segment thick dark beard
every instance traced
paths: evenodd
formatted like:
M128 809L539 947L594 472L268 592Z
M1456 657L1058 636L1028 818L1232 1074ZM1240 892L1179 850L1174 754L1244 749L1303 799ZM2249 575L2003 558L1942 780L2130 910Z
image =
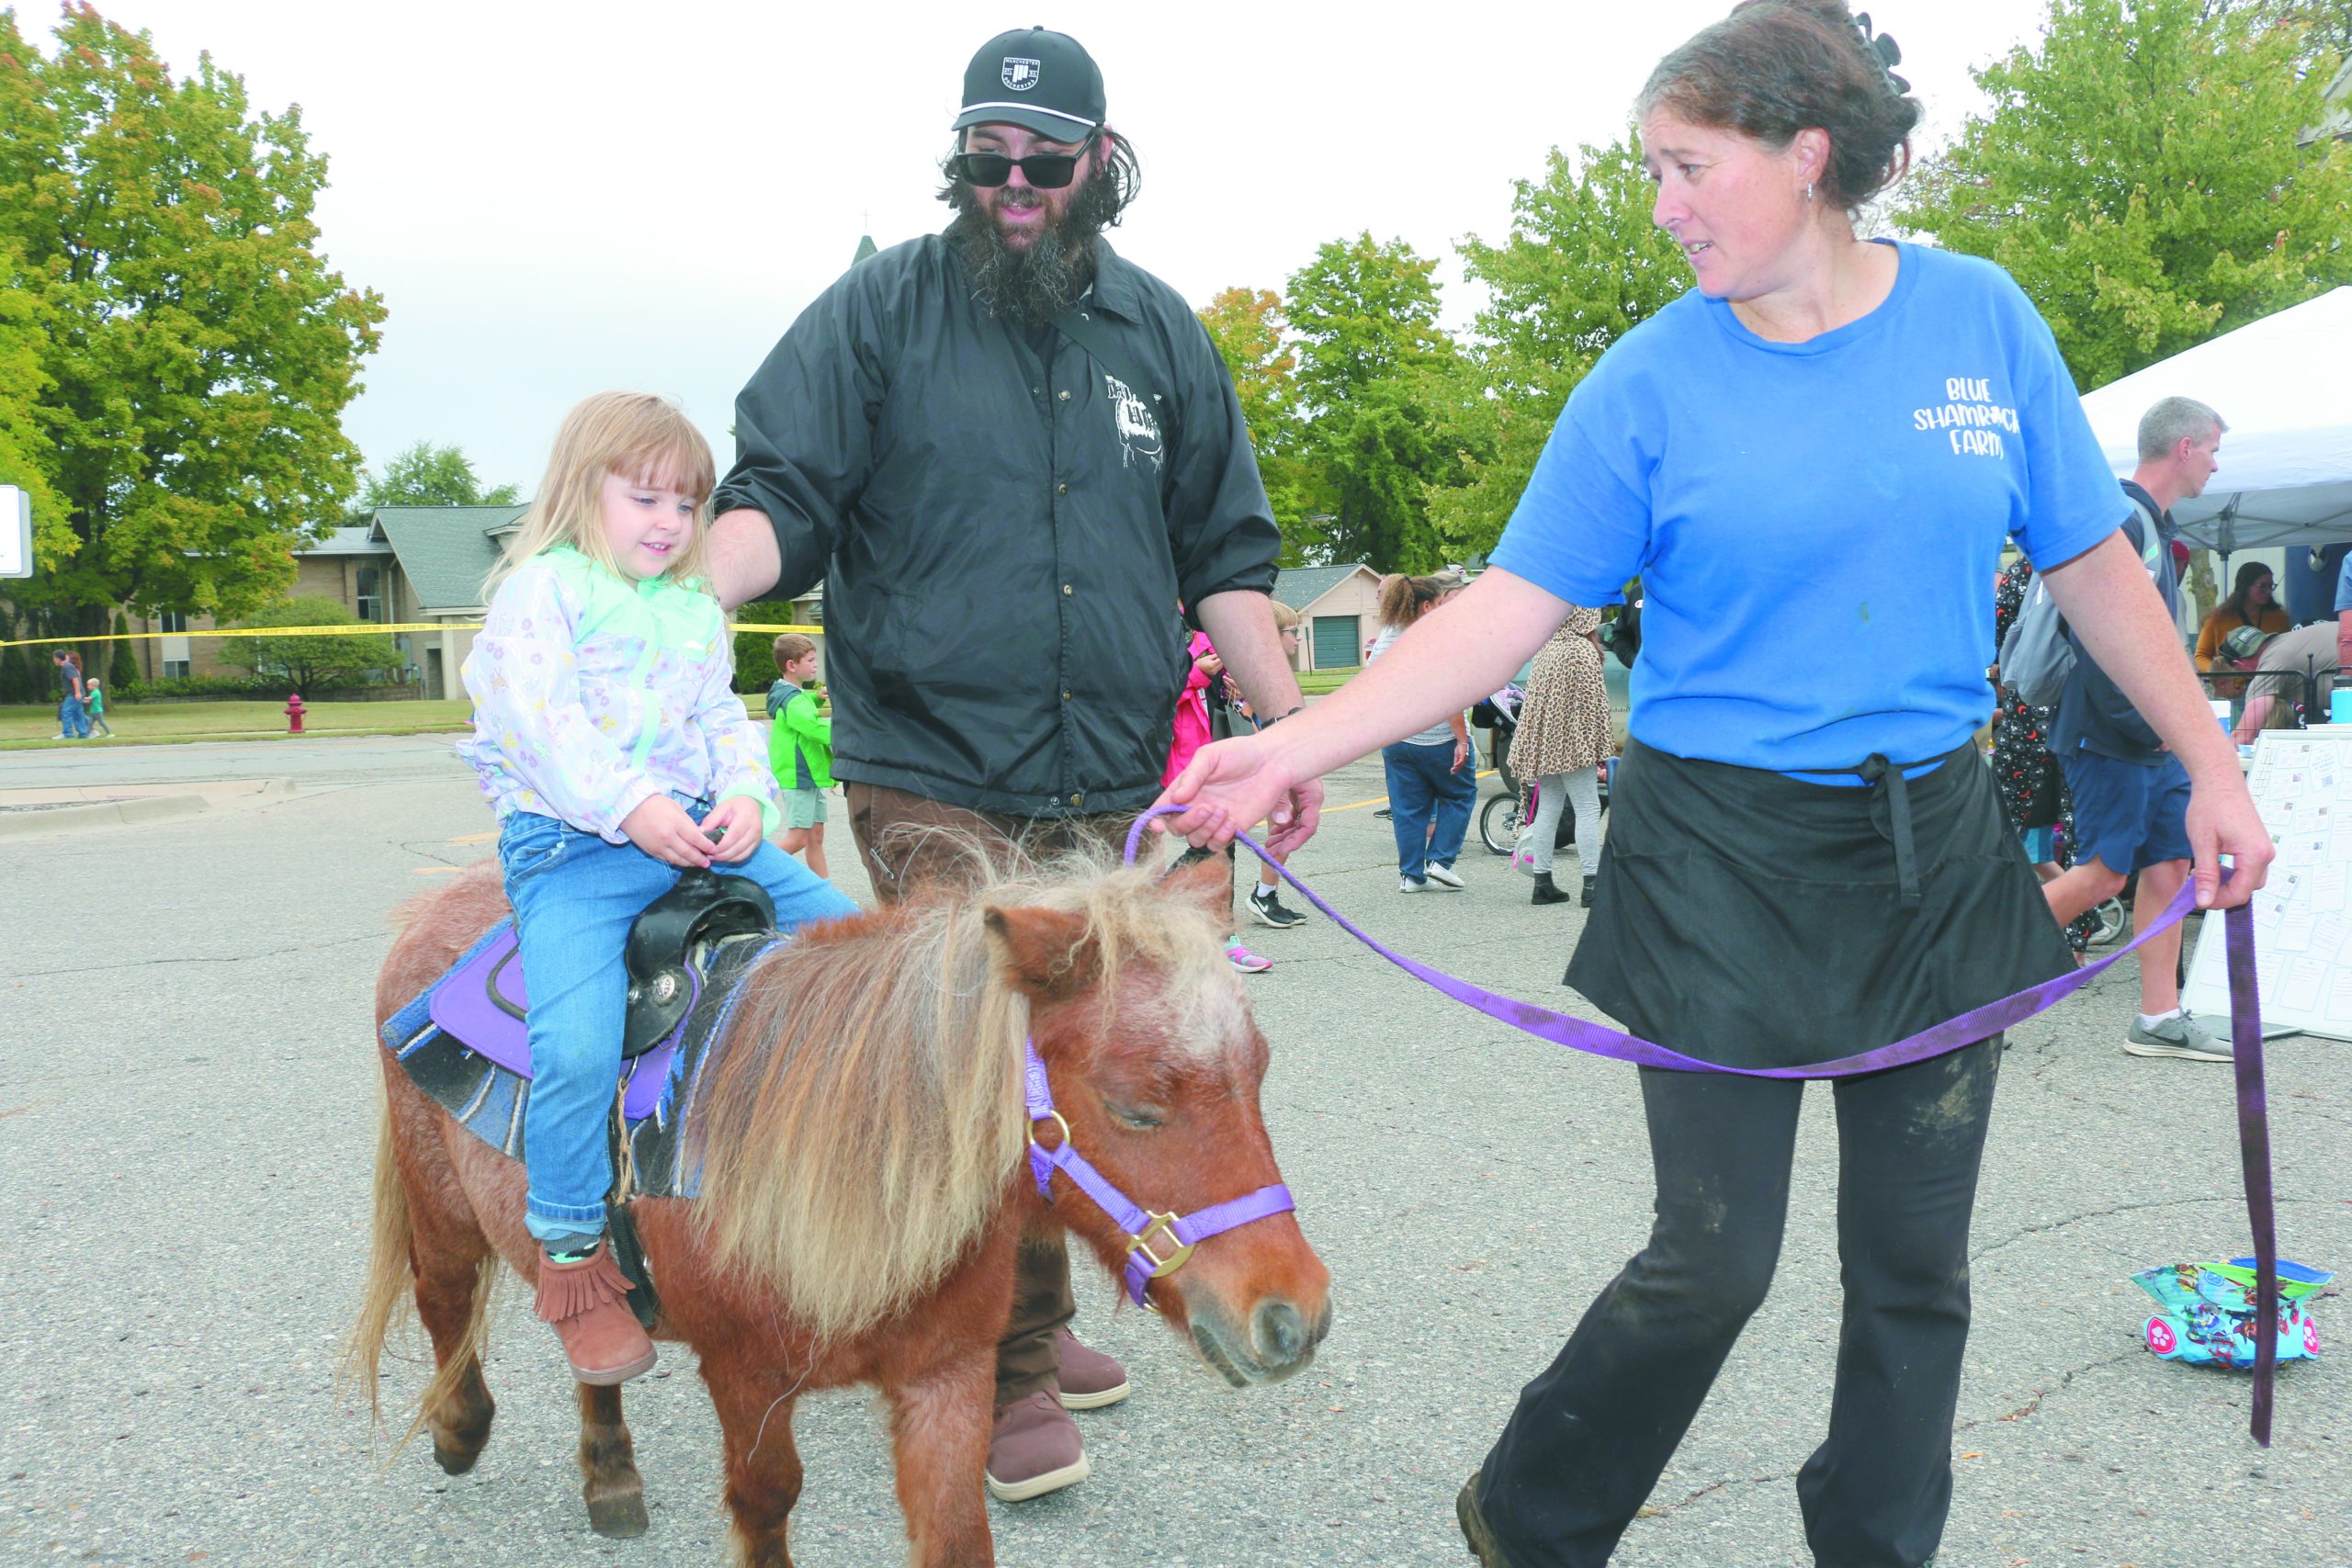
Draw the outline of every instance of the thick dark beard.
M1093 281L1095 239L1117 215L1116 187L1108 169L1098 169L1085 179L1061 220L1040 225L1025 249L1010 246L997 222L981 206L979 193L960 178L952 183L945 197L956 216L944 233L964 264L977 299L991 316L1032 327L1042 326L1078 302Z

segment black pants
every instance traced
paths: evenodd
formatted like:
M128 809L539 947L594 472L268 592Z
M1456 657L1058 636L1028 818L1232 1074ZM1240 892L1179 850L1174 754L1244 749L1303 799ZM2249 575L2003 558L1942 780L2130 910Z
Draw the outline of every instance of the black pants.
M1651 1491L1773 1277L1784 1224L1801 1083L1645 1069L1641 1080L1657 1179L1656 1222L1648 1245L1598 1297L1551 1368L1529 1385L1480 1474L1479 1506L1513 1568L1600 1568ZM1936 1551L1951 1496L1951 1433L1970 1311L1967 1236L2001 1050L1999 1037L1910 1066L1835 1083L1839 1147L1838 1242L1846 1296L1827 1436L1797 1478L1807 1538L1820 1568L1920 1568Z

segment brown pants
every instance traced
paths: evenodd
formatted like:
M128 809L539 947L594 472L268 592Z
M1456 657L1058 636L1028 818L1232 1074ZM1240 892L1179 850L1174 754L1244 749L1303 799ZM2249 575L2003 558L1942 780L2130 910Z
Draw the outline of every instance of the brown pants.
M1133 821L1131 813L1062 819L1034 819L954 807L891 787L844 782L854 840L878 897L888 904L930 886L971 877L982 868L974 863L967 846L1022 845L1045 855L1104 841L1116 842ZM1025 1233L1018 1253L1011 1318L999 1347L995 1402L1000 1407L1057 1384L1058 1353L1054 1335L1075 1316L1067 1251L1058 1230ZM956 839L925 830L942 828L959 830Z

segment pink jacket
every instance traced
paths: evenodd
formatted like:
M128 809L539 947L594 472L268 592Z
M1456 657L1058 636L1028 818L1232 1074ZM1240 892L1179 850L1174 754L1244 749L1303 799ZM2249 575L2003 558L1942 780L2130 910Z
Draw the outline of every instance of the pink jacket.
M1175 709L1173 742L1162 781L1164 788L1182 772L1193 756L1212 738L1204 694L1211 678L1197 667L1197 660L1214 650L1206 633L1195 632L1188 644L1187 659L1193 661L1183 691L1180 694Z

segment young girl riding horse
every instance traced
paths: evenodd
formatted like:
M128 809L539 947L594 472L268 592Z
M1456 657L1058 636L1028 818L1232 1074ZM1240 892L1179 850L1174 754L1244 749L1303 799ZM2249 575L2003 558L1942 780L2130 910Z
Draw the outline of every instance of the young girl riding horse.
M562 423L541 489L491 580L495 593L462 673L474 705L474 737L462 745L500 818L499 855L531 998L527 1020L534 1078L524 1118L528 1232L541 1243L536 1309L557 1331L579 1382L619 1384L652 1368L656 1351L624 1300L631 1285L602 1243L612 1174L606 1137L621 1057L626 1003L625 942L635 918L690 867L752 877L774 898L779 929L856 912L849 898L763 840L777 824L776 784L732 682L731 639L704 577L706 513L715 473L708 446L676 406L648 394L604 393L580 403Z

